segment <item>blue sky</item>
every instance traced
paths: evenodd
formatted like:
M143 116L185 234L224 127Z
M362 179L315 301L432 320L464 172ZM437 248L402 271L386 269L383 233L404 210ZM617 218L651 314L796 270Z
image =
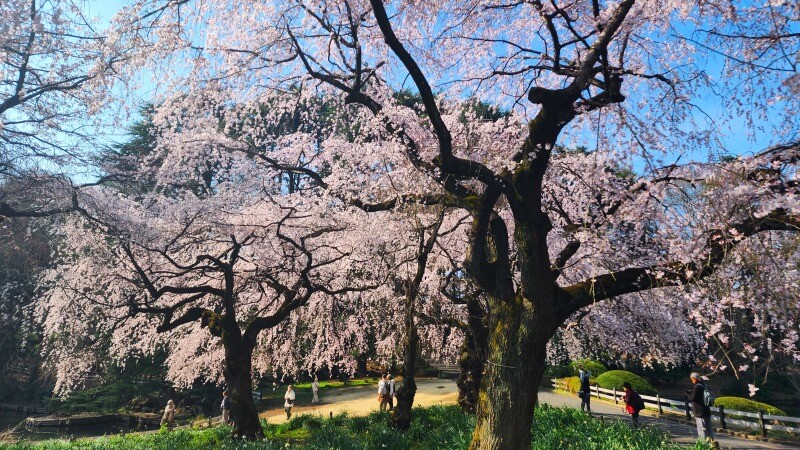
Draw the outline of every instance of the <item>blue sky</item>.
M738 118L732 122L722 123L722 131L725 153L734 154L751 154L760 150L773 143L774 138L769 131L755 132L748 130L744 118ZM89 15L98 17L103 28L107 26L110 19L127 1L123 0L92 0L88 3ZM708 98L693 99L695 103L713 118L721 116L720 105L714 99ZM683 156L695 159L707 159L708 149L696 149ZM708 69L709 73L719 72L724 61L720 58L719 60L708 60ZM595 136L587 136L586 145L589 149L594 148ZM147 100L147 88L138 94L143 101ZM125 137L119 133L113 133L117 139ZM749 135L754 133L754 137Z

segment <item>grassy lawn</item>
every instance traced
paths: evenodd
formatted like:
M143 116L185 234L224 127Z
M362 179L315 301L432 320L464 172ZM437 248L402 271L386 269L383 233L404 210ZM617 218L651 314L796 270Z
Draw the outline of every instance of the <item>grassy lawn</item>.
M327 419L310 416L299 416L287 423L278 425L265 425L266 441L248 442L229 437L230 429L225 427L197 430L182 430L152 434L120 436L70 442L62 441L49 441L34 443L0 444L0 450L159 450L196 449L243 450L247 449L272 450L289 448L300 450L423 450L431 449L462 450L467 448L474 425L474 417L462 414L456 406L437 406L416 409L411 429L405 434L396 432L388 426L388 414L376 413L362 417L353 417L343 414ZM625 422L603 423L574 409L543 406L536 410L536 419L531 431L533 438L532 450L568 449L585 450L678 450L683 448L669 441L666 435L655 429L632 430ZM697 450L709 449L706 445L698 444L690 448Z
M320 397L324 400L325 394L337 389L368 386L376 386L379 381L379 377L368 377L366 378L350 379L345 381L333 380L320 381ZM283 400L287 385L279 385L274 391L270 385L255 390L261 390L263 402L261 408L267 408L280 406L283 404ZM311 388L311 382L304 382L293 384L296 395L296 400L299 405L303 405L310 404L313 396Z

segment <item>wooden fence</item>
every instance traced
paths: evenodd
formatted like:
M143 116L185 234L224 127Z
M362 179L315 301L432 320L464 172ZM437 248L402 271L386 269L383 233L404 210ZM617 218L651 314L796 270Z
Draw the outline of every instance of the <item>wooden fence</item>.
M41 415L46 414L50 412L47 408L44 408L26 405L0 404L0 414L4 413L15 414L37 415Z
M448 373L459 373L460 369L459 365L455 364L444 364L434 363L430 366L441 372Z
M759 430L763 436L767 436L768 430L782 431L796 434L800 434L800 418L794 417L771 415L761 411L757 413L734 410L728 410L723 407L711 407L713 420L718 423L721 428L726 429L731 425L735 425L746 428ZM685 415L687 419L691 419L690 406L687 400L675 400L664 398L657 394L656 396L641 395L648 409L657 410L659 414L670 413ZM611 400L618 404L624 397L624 392L613 389L606 389L591 385L591 396ZM552 379L553 387L560 389L567 390L567 383L562 379Z

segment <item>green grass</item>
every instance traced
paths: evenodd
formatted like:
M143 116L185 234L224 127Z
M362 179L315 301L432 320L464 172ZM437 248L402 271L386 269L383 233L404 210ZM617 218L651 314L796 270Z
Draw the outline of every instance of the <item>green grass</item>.
M368 386L377 384L379 380L377 377L368 377L366 378L351 379L346 381L330 380L320 381L320 397L329 391L342 388ZM296 392L297 400L301 403L310 402L312 397L311 382L293 383L293 387ZM257 390L262 391L262 399L278 399L282 400L286 391L286 385L282 385L273 391L272 386L264 386Z
M224 427L216 427L211 429L199 430L178 430L170 432L164 431L151 434L135 434L73 441L58 440L13 444L0 444L0 450L168 450L191 449L240 450L276 450L283 447L282 443L278 444L267 441L253 442L244 442L230 437L230 428Z
M389 427L388 413L376 413L362 417L352 417L342 413L329 419L306 415L296 417L287 423L278 425L264 424L266 440L257 442L246 442L229 437L230 429L226 427L197 430L162 431L156 434L119 436L72 442L60 441L47 441L36 443L0 444L0 450L168 450L191 449L234 450L273 450L289 448L299 450L462 450L468 447L475 422L474 417L463 414L456 406L436 406L415 409L411 429L406 433L399 433ZM663 433L653 429L632 430L626 422L602 422L571 408L554 408L544 405L536 410L535 421L531 431L533 440L532 450L570 449L581 450L677 450L683 448L669 441ZM690 449L701 450L709 449L705 444L697 444Z
M351 379L345 381L331 380L320 381L320 390L326 389L348 387L356 387L377 384L379 380L377 377L369 377L365 378ZM311 381L294 384L295 389L303 390L304 389L311 389Z

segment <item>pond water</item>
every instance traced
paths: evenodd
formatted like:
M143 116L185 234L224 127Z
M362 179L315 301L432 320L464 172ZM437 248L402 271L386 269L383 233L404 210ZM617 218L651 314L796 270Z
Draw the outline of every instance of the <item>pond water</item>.
M142 428L138 429L126 426L126 424L119 424L111 423L88 427L82 427L55 429L41 429L34 431L25 430L24 423L27 416L23 414L0 414L0 432L17 427L16 437L25 440L37 441L51 439L63 439L87 437L93 437L118 434L122 432L139 431L145 431Z

